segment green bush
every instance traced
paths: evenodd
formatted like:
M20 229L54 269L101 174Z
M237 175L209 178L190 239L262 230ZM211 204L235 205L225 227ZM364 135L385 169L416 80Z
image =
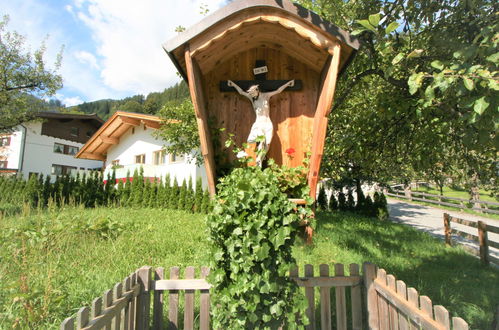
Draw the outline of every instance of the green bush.
M324 185L321 185L317 199L316 203L319 210L325 211L328 209L327 196L325 190Z
M297 235L301 216L308 216L311 211L307 208L298 208L280 191L278 178L271 168L262 170L256 166L236 169L222 180L218 187L217 199L212 213L208 217L207 223L213 256L209 280L214 286L213 295L214 305L218 307L213 310L213 325L215 329L234 329L277 328L286 323L294 327L305 321L304 311L306 307L306 303L297 286L287 275L295 261L292 255L292 247Z
M335 197L334 192L332 192L329 201L329 209L330 211L334 211L338 210L338 202Z

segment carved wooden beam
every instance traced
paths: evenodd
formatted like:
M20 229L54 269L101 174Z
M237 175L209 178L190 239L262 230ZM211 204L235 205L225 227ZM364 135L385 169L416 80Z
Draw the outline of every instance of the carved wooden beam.
M103 136L102 134L99 138L100 142L106 144L114 145L119 143L119 139L115 137Z
M98 160L104 161L106 160L106 156L103 155L98 153L83 153L78 157L81 158L87 159Z
M140 124L140 120L127 117L120 117L120 121L124 124L132 126L139 126Z
M142 122L146 127L155 129L159 129L161 125L160 123L155 121L151 121L143 120Z

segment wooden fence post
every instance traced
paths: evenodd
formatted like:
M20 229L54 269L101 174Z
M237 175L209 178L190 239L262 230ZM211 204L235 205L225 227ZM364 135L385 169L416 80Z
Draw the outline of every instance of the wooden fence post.
M446 213L445 212L443 216L444 224L445 242L447 245L451 246L452 244L451 232L450 221L450 215Z
M150 290L151 267L147 266L143 266L138 271L138 281L140 285L140 292L137 301L137 307L136 305L137 313L136 320L137 324L136 328L139 330L150 328L149 327Z
M375 265L371 263L365 262L363 265L363 276L365 288L366 306L367 317L368 325L369 329L379 329L378 308L378 303L377 294L376 290L374 286L374 281L376 277L376 269Z
M488 236L487 232L486 223L482 222L483 221L478 221L478 229L480 249L480 258L483 264L488 265L489 263L488 256L489 252L488 245Z

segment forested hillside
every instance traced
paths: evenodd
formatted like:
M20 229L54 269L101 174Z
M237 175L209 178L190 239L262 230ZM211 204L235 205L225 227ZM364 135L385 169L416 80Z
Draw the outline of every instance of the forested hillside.
M106 99L90 102L86 102L76 106L66 108L66 111L85 113L95 113L104 120L108 119L113 113L119 110L122 111L152 114L156 114L167 102L177 100L183 100L189 96L188 85L183 81L168 88L161 92L154 92L150 93L146 96L139 94L119 100Z

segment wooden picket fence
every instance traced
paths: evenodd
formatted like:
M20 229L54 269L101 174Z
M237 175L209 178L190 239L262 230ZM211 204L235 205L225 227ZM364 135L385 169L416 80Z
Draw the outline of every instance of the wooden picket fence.
M499 227L488 224L482 221L471 221L451 216L445 212L443 216L445 239L446 244L453 245L452 234L457 235L466 239L478 242L479 246L479 251L473 248L461 244L461 246L471 253L479 257L483 264L487 265L491 262L499 267L499 259L489 253L489 247L499 249L499 242L490 239L488 233L491 232L499 235ZM450 227L452 222L477 229L478 236L458 230Z
M441 306L432 306L431 300L425 296L420 297L414 288L407 288L404 282L398 281L391 275L369 263L364 263L362 276L359 270L359 265L353 264L349 265L349 275L345 275L345 267L341 264L334 264L334 275L330 274L328 265L320 265L318 277L314 275L314 267L306 264L302 276L298 268L291 270L290 276L304 291L308 304L306 314L311 322L305 329L397 329L449 329L462 330L468 329L467 323L459 317L450 318L446 309ZM142 267L121 282L115 285L113 290L106 291L103 296L95 299L90 307L82 307L75 316L65 319L60 326L62 330L119 329L210 329L210 285L205 279L209 272L209 268L201 267L200 278L195 278L195 267L186 267L184 279L179 279L180 271L179 267L170 268L169 279L164 279L164 268L158 268L153 271L151 267ZM199 292L199 302L196 303L196 291ZM167 296L169 302L163 302ZM163 310L168 305L168 311Z

